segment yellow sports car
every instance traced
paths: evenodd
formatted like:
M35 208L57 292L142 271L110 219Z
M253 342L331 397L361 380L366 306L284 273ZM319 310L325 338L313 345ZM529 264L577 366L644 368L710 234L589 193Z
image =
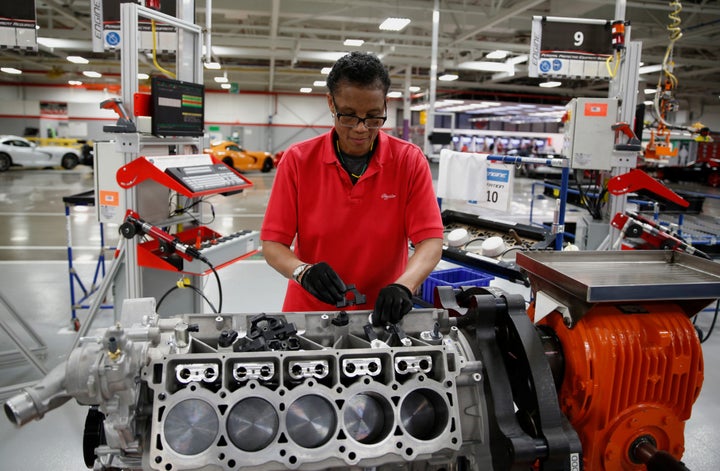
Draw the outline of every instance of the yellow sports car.
M260 151L248 151L232 141L220 141L222 142L213 143L209 149L205 149L204 152L212 155L217 159L241 172L245 171L258 170L262 172L269 172L275 167L272 155L268 152Z

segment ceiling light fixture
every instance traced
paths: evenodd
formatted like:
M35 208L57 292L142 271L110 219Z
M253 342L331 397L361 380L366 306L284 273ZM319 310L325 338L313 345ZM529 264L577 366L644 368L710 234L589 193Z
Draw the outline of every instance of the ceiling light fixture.
M417 92L418 92L422 89L418 86L411 86L407 88L409 91L414 93Z
M452 73L444 73L438 77L438 80L443 81L454 81L458 79L460 77L456 74Z
M88 64L89 60L83 57L79 56L67 56L66 59L71 62L77 64Z
M138 73L137 76L138 79L141 80L145 80L149 79L149 75L145 73Z
M344 43L344 46L360 47L364 44L364 40L360 39L345 39Z
M553 88L558 87L562 85L562 82L556 81L548 81L546 82L542 82L538 85L543 88Z
M656 89L652 88L647 88L645 89L644 90L644 94L652 94L656 93Z
M496 62L484 61L468 61L459 64L457 68L463 70L471 70L489 72L505 72L510 74L514 74L514 64Z
M221 68L221 64L218 62L206 62L205 61L204 66L206 69L217 70Z
M226 83L228 82L228 78L225 76L216 76L218 77L214 77L214 81L218 83Z
M485 56L488 59L504 59L508 56L509 52L510 51L500 50L496 50L489 53Z
M232 88L232 84L228 83L221 83L221 85L220 85L222 89L230 89Z
M392 91L386 94L388 95L385 95L389 98L398 98L402 97L402 92L398 91Z
M82 85L83 82L82 81L74 80L69 80L68 83L69 85L74 86L78 86Z
M326 75L327 75L331 72L332 68L333 67L325 67L321 69L321 74Z
M1 71L5 73L12 74L22 74L22 71L18 69L11 67L1 67L0 70Z
M303 87L298 90L302 93L311 93L313 89L309 87Z
M94 71L85 71L81 72L87 77L92 78L101 78L102 76L102 74L98 72Z
M411 20L408 18L399 18L389 17L382 22L379 26L379 30L394 31L400 31L410 24Z
M322 80L318 80L313 82L313 86L318 87L324 87L327 85L326 81Z
M517 56L511 57L506 60L506 64L515 65L525 62L529 61L529 56L526 54L522 54Z

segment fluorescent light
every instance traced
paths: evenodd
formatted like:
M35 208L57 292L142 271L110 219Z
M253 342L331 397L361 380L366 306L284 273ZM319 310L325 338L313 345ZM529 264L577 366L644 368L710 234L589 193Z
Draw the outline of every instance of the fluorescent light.
M387 97L390 98L398 98L402 97L402 92L398 91L394 91L387 93Z
M397 18L389 17L382 22L379 26L379 30L396 31L400 31L406 27L411 21L409 18Z
M216 76L218 77L214 77L214 81L218 83L226 83L228 82L228 78L225 76Z
M205 62L203 66L207 69L217 70L221 68L221 64L218 62Z
M59 39L44 37L37 37L37 43L43 46L50 48L58 48L63 46L67 43L61 39Z
M411 92L417 92L421 90L422 89L418 86L411 86L407 89Z
M333 67L325 67L321 69L321 74L326 75L327 75L331 72L332 68Z
M504 59L508 56L509 52L510 51L500 50L496 50L487 54L485 57L489 59Z
M67 56L66 59L71 62L77 64L88 64L89 60L83 57L79 56Z
M556 81L549 81L545 82L541 82L539 85L540 87L547 88L553 88L558 87L562 85L562 82Z
M644 90L644 94L652 94L656 93L656 89L652 88L647 88L645 89Z
M364 44L364 40L358 39L346 39L343 44L346 46L360 47Z
M94 71L83 71L83 75L90 78L101 78L102 76L102 74L98 72Z
M149 75L145 73L138 73L137 76L138 79L141 80L147 80L149 77Z
M233 86L229 83L221 83L221 88L225 89L229 89Z
M437 80L444 81L453 81L458 79L459 77L457 74L447 73L444 74L439 76Z
M22 74L22 71L18 69L11 67L1 67L0 70L1 71L5 73L12 74Z
M506 60L506 64L516 65L524 62L528 61L529 57L526 53L521 55L515 56L510 58Z
M642 103L646 106L653 106L655 102L647 100L649 101L645 101Z
M464 70L472 70L490 72L501 72L514 73L514 68L513 64L486 61L468 61L459 64L457 68Z
M640 67L638 70L638 73L641 74L653 73L662 70L662 65L660 64L656 64L658 65L652 65Z
M318 87L324 87L328 84L325 83L327 82L323 80L318 80L313 82L313 86Z
M302 87L301 89L300 87L300 92L303 93L311 93L313 89L310 87Z
M82 85L82 81L74 80L69 80L68 83L69 85L74 86L78 86Z

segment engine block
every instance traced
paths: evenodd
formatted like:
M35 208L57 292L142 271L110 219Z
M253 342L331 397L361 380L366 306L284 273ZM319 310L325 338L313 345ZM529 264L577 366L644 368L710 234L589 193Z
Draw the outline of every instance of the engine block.
M460 397L460 389L476 389L483 382L471 353L461 348L457 327L446 337L432 330L433 311L416 314L430 324L428 331L414 331L401 339L394 332L374 348L365 336L363 325L369 315L323 314L236 315L219 317L189 316L186 323L199 326L186 349L158 358L142 369L141 378L152 392L153 406L150 431L149 465L154 469L195 469L210 465L220 469L253 468L272 469L341 467L433 459L448 462L458 453L464 441ZM282 349L244 352L217 346L223 332L235 331L244 337L255 328L267 334ZM469 430L466 438L487 442L487 432L476 426Z
M337 469L360 468L424 470L455 469L525 469L542 462L545 470L571 470L581 459L581 446L576 434L560 412L549 364L544 358L541 341L525 312L522 298L482 289L466 316L454 317L445 309L415 309L398 324L374 328L369 322L370 311L257 314L190 314L159 318L153 298L131 299L124 302L121 322L82 340L66 361L36 385L9 399L4 406L7 417L19 427L71 399L90 407L84 432L84 456L86 464L96 470L125 469L179 470L294 469Z

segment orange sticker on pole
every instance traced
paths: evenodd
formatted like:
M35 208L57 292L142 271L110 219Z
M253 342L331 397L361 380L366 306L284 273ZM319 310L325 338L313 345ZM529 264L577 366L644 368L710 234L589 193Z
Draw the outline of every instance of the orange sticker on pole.
M589 102L584 104L584 115L587 116L605 117L608 113L608 103L595 103Z
M101 190L99 193L99 204L106 206L119 206L119 193L114 191L107 191Z

